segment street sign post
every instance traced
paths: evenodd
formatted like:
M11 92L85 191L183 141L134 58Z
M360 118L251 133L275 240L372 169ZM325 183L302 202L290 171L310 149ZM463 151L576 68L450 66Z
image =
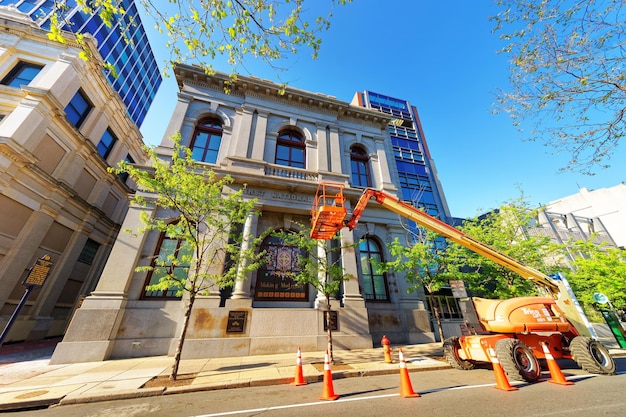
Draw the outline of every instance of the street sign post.
M44 256L36 260L35 264L30 268L28 273L22 284L27 288L25 292L6 325L0 337L0 345L1 347L13 324L17 318L20 311L23 307L33 289L43 286L53 264L49 255L44 255Z
M622 348L626 348L626 335L613 306L608 297L604 293L594 292L593 297L594 301L599 304L599 309L621 349Z

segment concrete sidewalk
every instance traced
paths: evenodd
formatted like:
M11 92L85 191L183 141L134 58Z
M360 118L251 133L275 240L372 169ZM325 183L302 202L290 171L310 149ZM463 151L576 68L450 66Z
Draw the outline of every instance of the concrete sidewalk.
M171 387L153 386L147 383L156 377L169 375L173 361L172 357L162 356L60 365L49 365L49 360L56 342L49 342L49 346L37 347L17 352L6 346L0 348L0 411L99 401L150 396L206 390L291 383L295 377L297 353L227 358L182 360L179 369L180 385ZM398 347L393 347L394 364L385 363L382 348L347 351L335 348L334 353L335 364L331 366L333 379L384 374L399 373ZM442 343L401 346L409 372L424 370L446 369L450 366L442 360ZM308 382L323 381L324 351L308 352L302 351L303 377Z

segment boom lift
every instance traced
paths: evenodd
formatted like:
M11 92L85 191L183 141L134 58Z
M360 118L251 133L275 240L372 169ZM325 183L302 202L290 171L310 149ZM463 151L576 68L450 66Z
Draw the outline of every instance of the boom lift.
M470 335L449 338L444 341L444 353L447 360L455 369L472 370L477 362L491 362L487 350L494 349L504 370L510 379L534 382L540 378L541 370L538 359L546 359L542 344L546 344L554 358L566 358L575 360L579 366L591 373L604 374L615 374L615 364L607 349L599 343L593 329L564 277L560 274L549 276L510 257L385 192L367 188L358 201L349 219L344 205L343 184L323 181L318 187L311 213L311 237L317 239L331 239L342 227L355 228L370 199L374 199L381 206L445 237L517 273L524 278L532 281L541 289L543 297L520 297L504 300L469 298L461 301L461 309Z

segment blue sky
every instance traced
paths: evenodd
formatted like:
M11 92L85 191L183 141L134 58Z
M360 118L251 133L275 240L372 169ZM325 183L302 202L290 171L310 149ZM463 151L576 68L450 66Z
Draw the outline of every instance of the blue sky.
M492 0L354 0L353 4L335 9L331 29L324 34L320 57L312 62L307 51L301 53L281 77L293 87L334 96L340 100L349 102L357 91L369 90L408 100L417 107L428 144L452 215L456 217L471 217L497 207L505 201L517 198L522 190L532 205L544 204L578 192L579 188L595 189L614 186L626 180L623 164L626 160L626 149L622 145L611 159L612 168L602 170L594 176L572 173L559 173L559 168L566 164L568 155L554 155L554 150L539 142L522 142L522 137L506 115L493 115L491 111L497 89L506 88L508 81L507 57L495 53L501 45L491 30L493 25L487 19L498 11ZM176 101L177 86L172 76L165 79L141 129L147 144L155 145L160 142ZM259 62L250 61L240 73L278 81L275 71ZM144 25L148 31L157 59L161 64L167 57L166 51L157 47L166 41L151 29L152 23L144 17ZM213 65L216 70L230 72L230 67L216 61ZM322 0L308 0L317 7L327 4Z

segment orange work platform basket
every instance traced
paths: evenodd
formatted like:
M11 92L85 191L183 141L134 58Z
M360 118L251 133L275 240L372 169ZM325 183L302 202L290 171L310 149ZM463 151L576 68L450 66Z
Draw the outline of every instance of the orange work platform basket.
M344 220L347 214L344 204L345 200L343 193L344 184L327 182L323 182L318 186L311 212L311 229L310 238L327 240L332 239L337 232L344 227Z

